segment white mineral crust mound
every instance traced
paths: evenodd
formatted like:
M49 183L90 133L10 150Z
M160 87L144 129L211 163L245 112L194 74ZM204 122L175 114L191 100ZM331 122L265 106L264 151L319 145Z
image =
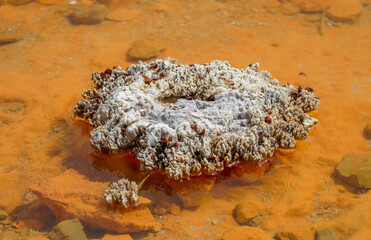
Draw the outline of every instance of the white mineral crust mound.
M307 138L310 128L318 121L306 113L319 107L319 98L315 96L311 88L301 88L297 90L290 84L279 86L278 79L271 80L271 74L265 71L258 72L259 64L252 64L244 70L233 68L226 62L216 60L206 64L183 65L171 58L164 60L157 60L150 63L139 62L126 70L116 67L103 73L92 73L92 80L97 86L82 93L84 98L75 107L76 116L86 119L95 128L91 133L91 143L98 150L107 153L117 153L130 148L140 162L142 172L157 170L164 172L170 178L178 180L202 173L211 174L237 162L247 161L260 164L270 157L278 147L285 148L295 147L296 139Z

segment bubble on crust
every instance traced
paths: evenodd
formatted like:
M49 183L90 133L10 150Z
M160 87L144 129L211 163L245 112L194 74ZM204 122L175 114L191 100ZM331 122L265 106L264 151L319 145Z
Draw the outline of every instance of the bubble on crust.
M257 164L262 164L266 158L271 157L277 148L295 148L296 139L305 139L308 135L310 127L318 121L305 112L315 110L319 105L319 101L311 88L304 88L295 89L290 83L280 87L277 79L271 80L271 73L264 71L258 72L259 64L252 64L244 70L233 68L226 62L215 60L209 63L185 65L179 64L176 60L168 58L147 63L141 62L130 66L126 71L117 66L102 73L92 73L92 80L97 86L82 93L84 98L75 106L75 115L88 120L94 128L91 134L91 144L101 152L116 153L130 148L140 162L141 171L145 172L159 170L172 179L178 180L201 174L213 174L236 162L248 161Z

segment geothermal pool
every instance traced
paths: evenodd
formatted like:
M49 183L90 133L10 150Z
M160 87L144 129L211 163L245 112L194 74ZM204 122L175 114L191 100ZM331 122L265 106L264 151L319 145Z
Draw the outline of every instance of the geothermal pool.
M280 0L248 1L231 0L221 1L115 0L98 2L87 0L75 1L53 0L0 0L0 239L52 239L59 223L77 216L82 224L68 225L71 229L77 227L89 239L225 239L284 239L287 235L294 239L313 239L321 234L336 235L338 239L366 239L371 235L370 208L370 192L338 177L334 168L350 153L360 155L370 153L370 112L371 11L370 0L316 1ZM88 123L74 118L73 109L80 100L82 91L94 87L89 76L94 72L102 72L115 66L125 69L139 60L148 62L172 57L184 64L204 64L216 59L229 62L236 69L245 69L249 64L260 63L259 70L268 70L281 85L289 83L296 87L312 87L322 103L316 110L309 113L318 120L305 140L297 140L295 149L280 149L260 167L250 164L236 164L215 175L194 177L180 181L171 180L161 173L154 173L143 183L138 206L130 208L109 207L102 202L104 189L111 183L125 177L138 183L145 177L137 160L127 152L111 155L100 153L90 143L90 133L93 129Z

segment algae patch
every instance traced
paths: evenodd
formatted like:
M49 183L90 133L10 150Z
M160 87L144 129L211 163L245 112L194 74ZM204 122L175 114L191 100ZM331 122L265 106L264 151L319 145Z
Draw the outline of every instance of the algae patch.
M84 92L83 99L74 107L75 115L88 121L95 128L91 133L91 143L98 150L105 153L116 153L130 149L140 162L141 171L146 172L158 170L166 174L169 178L177 180L200 174L212 174L238 162L249 162L259 165L264 163L267 158L271 157L277 148L295 148L296 139L303 139L307 137L311 126L318 121L305 112L317 109L320 100L309 87L296 89L290 84L280 86L277 79L271 79L271 73L264 71L258 72L259 64L252 64L245 69L232 68L229 63L217 60L204 64L183 65L171 58L164 60L157 60L150 63L139 62L125 70L118 66L101 73L93 73L91 78L96 86Z

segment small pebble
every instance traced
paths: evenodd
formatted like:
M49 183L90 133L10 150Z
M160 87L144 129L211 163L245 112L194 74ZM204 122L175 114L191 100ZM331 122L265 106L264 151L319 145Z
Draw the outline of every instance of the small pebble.
M0 210L0 221L4 220L8 218L8 213L4 210Z
M274 41L272 43L271 41L271 46L275 47L279 47L280 45L278 42Z
M74 239L83 240L87 239L84 229L81 223L78 218L73 218L75 219L67 220L63 221L57 224L48 235L49 240L71 239L70 240Z
M242 225L257 226L261 224L264 220L264 215L260 214L258 207L257 205L252 202L243 202L236 204L234 211L235 219L238 223Z
M326 16L334 21L343 22L354 23L361 16L363 9L363 7L361 3L357 0L337 0L333 2L333 3L330 7L326 12Z
M165 50L165 47L163 43L159 41L140 40L136 40L132 45L130 49L128 50L127 55L130 59L137 60L146 60L158 56L161 52Z
M0 29L0 45L4 44L13 43L18 41L22 39L22 34L18 31L12 28L7 28L3 27L1 28Z
M358 154L352 153L345 155L338 165L336 167L335 171L338 177L357 188L371 189L371 153L369 152L365 154Z
M174 215L178 215L179 214L181 210L179 206L175 204L172 204L170 207L169 212Z
M326 228L317 228L316 230L315 239L318 240L338 240L336 233L330 229Z
M93 25L101 23L104 19L107 13L107 11L106 6L98 4L94 4L96 5L82 6L77 6L69 17L72 24L81 25Z
M153 231L156 232L158 232L162 230L163 226L162 224L158 223L153 227Z
M167 211L165 208L161 207L158 207L154 208L152 212L154 213L152 214L159 215L164 215Z

